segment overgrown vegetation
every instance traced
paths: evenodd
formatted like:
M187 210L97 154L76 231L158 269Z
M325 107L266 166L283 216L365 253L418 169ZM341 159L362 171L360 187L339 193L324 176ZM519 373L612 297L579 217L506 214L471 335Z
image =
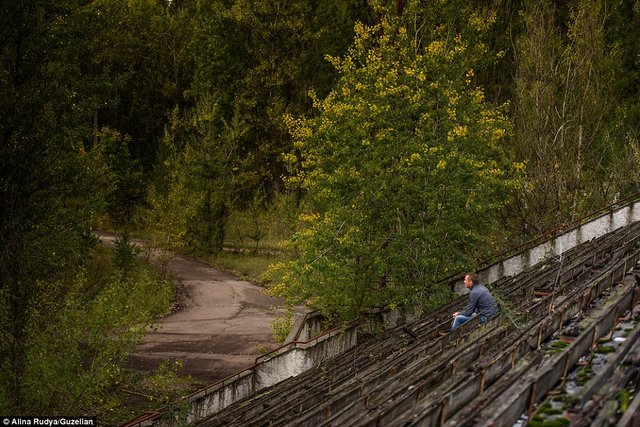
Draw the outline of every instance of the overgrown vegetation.
M402 16L396 16L381 4L375 10L385 18L373 26L357 25L354 46L346 57L332 60L341 76L335 88L323 101L316 100L317 114L313 119L289 119L297 154L289 159L296 171L288 183L304 188L307 194L302 226L289 242L296 259L277 267L283 273L280 284L271 291L296 304L306 303L342 320L358 317L363 310L386 305L407 306L437 306L448 298L447 289L433 286L439 279L472 266L479 256L487 256L486 236L497 234L499 213L508 205L509 191L517 187L518 172L525 166L509 160L502 143L510 130L504 110L487 103L473 76L487 52L483 39L487 19L463 2L435 3L426 14L418 4L408 4ZM477 24L461 26L440 19L455 13L463 19ZM424 301L415 300L422 293Z
M27 308L29 316L25 325L22 349L24 358L20 371L8 375L20 391L20 402L12 403L9 396L0 403L3 409L8 410L13 407L25 412L98 415L109 417L122 411L122 389L139 389L140 385L133 384L131 374L124 369L124 359L155 318L167 314L176 290L176 283L169 278L160 276L151 267L135 258L135 253L125 235L118 240L114 251L96 245L88 251L85 266L72 280L36 284L42 287L36 300L32 300ZM157 384L153 393L169 395L167 384ZM169 372L165 368L150 378L159 378Z
M289 304L306 303L339 320L356 317L364 308L406 306L426 310L450 298L438 279L463 269L473 269L488 255L542 234L640 190L640 59L640 5L634 0L438 1L329 0L325 1L204 0L24 0L0 2L0 266L0 411L7 413L83 411L101 402L84 401L89 388L101 397L122 377L117 365L144 325L164 308L168 291L157 291L157 281L130 264L126 233L118 250L120 273L101 276L91 266L95 245L90 230L102 221L120 231L135 230L153 238L158 246L204 256L257 280L272 281L272 292L286 297ZM150 299L145 308L126 305L124 292ZM261 273L274 256L281 263L268 278ZM229 263L228 248L234 250L248 268ZM58 370L62 379L56 387L52 382Z
M104 405L98 408L97 414L101 424L106 425L119 425L139 415L145 411L154 411L167 405L180 405L180 399L205 386L204 382L178 374L182 363L174 360L165 362L154 372L150 374L141 374L125 370L120 381L108 397L108 405Z
M287 337L291 330L295 318L295 314L293 310L289 309L282 314L276 317L272 322L272 326L274 333L274 338L276 342L280 343L284 343Z

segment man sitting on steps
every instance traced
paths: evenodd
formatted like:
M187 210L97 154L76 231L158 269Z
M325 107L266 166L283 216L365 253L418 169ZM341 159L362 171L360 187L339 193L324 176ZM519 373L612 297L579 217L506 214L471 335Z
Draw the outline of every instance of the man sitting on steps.
M466 288L470 289L469 296L469 302L467 308L461 312L453 312L454 321L451 330L452 332L464 323L471 319L475 315L480 315L480 323L484 323L499 314L499 308L497 302L486 287L479 283L479 277L477 273L469 273L465 275L464 282Z

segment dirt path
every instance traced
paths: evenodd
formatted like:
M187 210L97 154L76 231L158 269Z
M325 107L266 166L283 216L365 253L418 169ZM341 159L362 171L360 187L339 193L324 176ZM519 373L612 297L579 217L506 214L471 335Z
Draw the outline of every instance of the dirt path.
M157 330L149 330L140 344L136 346L127 363L129 368L142 372L150 372L164 362L180 358L183 362L182 373L207 382L215 382L254 364L256 358L264 352L277 348L278 344L274 341L271 322L283 305L283 301L264 294L263 289L248 282L239 280L230 274L215 269L199 261L180 255L166 257L166 252L154 251L149 258L154 263L160 263L161 258L169 259L166 269L181 282L187 295L186 300L180 310L160 320ZM97 236L106 246L111 246L116 237L112 234L101 232ZM142 242L132 239L132 243L141 246Z

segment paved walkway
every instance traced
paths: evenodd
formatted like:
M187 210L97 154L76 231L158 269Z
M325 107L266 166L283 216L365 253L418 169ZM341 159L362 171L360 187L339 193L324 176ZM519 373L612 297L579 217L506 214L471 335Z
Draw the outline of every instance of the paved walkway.
M187 295L182 308L159 321L157 330L149 330L140 344L136 346L127 363L128 368L142 372L150 372L167 360L181 359L183 363L182 373L207 382L215 382L254 364L256 358L264 352L277 348L278 344L274 341L271 323L284 301L263 294L263 289L246 281L237 280L233 275L215 269L201 262L182 255L176 255L169 258L167 270L181 282ZM115 235L101 232L97 235L104 245L113 245ZM160 251L154 251L150 257L153 263L159 263ZM141 246L142 242L132 239L133 243Z

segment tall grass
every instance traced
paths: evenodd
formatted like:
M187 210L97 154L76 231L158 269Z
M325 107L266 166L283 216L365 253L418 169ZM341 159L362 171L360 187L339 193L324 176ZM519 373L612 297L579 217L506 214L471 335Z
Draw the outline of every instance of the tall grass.
M299 209L294 197L286 195L279 195L272 204L265 206L256 200L247 208L242 210L236 209L232 210L227 223L224 250L217 254L207 256L207 261L216 267L233 273L256 284L263 284L269 280L267 273L271 265L284 259L287 255L280 244L289 238L293 233Z

